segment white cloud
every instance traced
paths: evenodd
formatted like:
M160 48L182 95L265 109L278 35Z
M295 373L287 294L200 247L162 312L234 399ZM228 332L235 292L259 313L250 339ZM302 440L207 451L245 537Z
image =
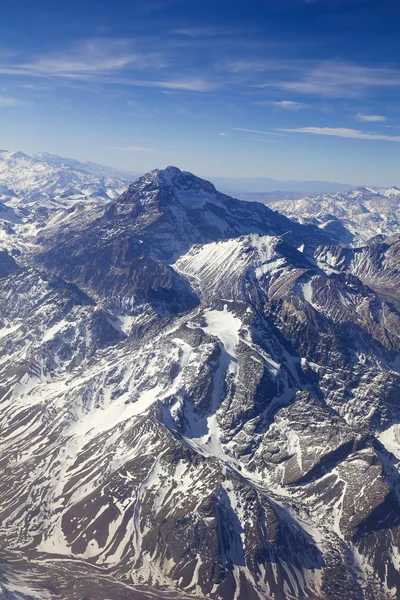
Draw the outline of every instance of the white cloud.
M329 97L356 97L362 94L365 89L377 87L396 87L400 86L400 70L384 67L367 67L354 64L332 61L324 61L316 66L306 69L304 73L298 78L291 80L275 81L271 85L284 89L312 95L317 95Z
M199 26L197 27L190 27L177 29L173 31L173 33L184 36L192 38L204 37L225 35L231 33L235 33L236 30L224 28L225 27L215 27Z
M159 71L166 68L168 64L163 54L152 52L135 52L130 41L123 40L100 40L96 39L75 45L73 49L63 54L54 54L38 58L30 63L12 64L0 68L0 73L5 75L37 77L42 78L61 78L82 82L139 87L160 88L166 93L170 90L201 92L209 91L215 87L213 83L203 78L189 75L178 79L168 76L160 77ZM149 79L143 79L136 76L137 72L147 70L150 74Z
M229 135L228 134L223 132L222 132L217 135L221 136L225 137Z
M273 105L280 108L292 110L297 110L303 108L305 105L301 103L295 101L291 101L283 100L284 101L273 102Z
M262 131L258 130L243 128L232 127L231 130L241 131L260 134L277 136L278 135L282 135L275 132Z
M134 85L141 85L149 87L162 87L168 89L175 90L198 91L203 92L214 88L213 84L203 79L199 78L189 78L187 79L177 80L155 81L143 81L134 83Z
M156 88L197 92L205 92L219 88L274 88L282 90L283 97L298 94L331 98L358 97L365 95L369 88L400 87L400 69L384 66L369 66L337 61L293 60L277 59L263 60L258 57L253 59L224 61L215 57L206 70L201 72L194 62L190 67L190 55L183 57L181 65L172 46L151 46L144 40L141 46L125 39L102 39L96 38L77 43L61 52L52 52L19 62L12 56L0 69L0 74L50 79L61 78L82 82ZM188 37L219 35L220 29L212 27L191 27L174 31L180 35ZM310 107L302 102L283 99L268 104L284 110L300 110Z
M334 136L338 137L371 140L380 140L385 141L400 142L400 136L394 136L364 132L359 130L343 128L317 127L302 127L304 128L286 129L279 129L280 131L311 134L316 135Z
M130 152L155 152L155 150L151 148L138 145L132 145L130 146L108 146L107 149L119 151Z
M68 76L81 73L106 73L129 66L142 69L163 65L161 54L140 52L134 50L130 41L124 40L92 39L76 45L68 52L42 57L31 63L25 64L22 68L49 75Z
M48 77L53 76L87 80L91 80L90 76L99 75L105 75L128 68L143 69L154 68L158 69L167 66L165 58L161 53L137 51L129 40L92 39L76 44L66 52L56 53L51 53L47 55L38 57L32 61L18 64L10 64L2 68L0 72L11 75L24 75L40 77Z
M274 106L282 109L296 111L308 108L307 104L294 101L284 100L280 101L260 101L254 103L263 106Z
M0 108L5 108L10 107L21 106L25 104L25 103L16 98L4 96L0 96Z
M379 115L364 115L360 113L357 114L357 119L364 122L383 122L387 120L387 117Z
M214 85L206 80L199 78L191 78L176 80L150 80L135 79L128 77L109 77L101 79L98 78L90 80L100 83L114 84L137 87L165 88L161 90L164 93L168 93L168 90L182 91L205 92L214 89Z
M232 61L226 65L227 72L236 75L238 82L252 87L265 88L276 88L301 94L331 98L354 98L363 96L368 89L379 88L393 88L400 87L400 69L384 65L378 66L372 66L333 60L318 61L306 60L270 60L264 61L257 59Z
M243 73L247 74L249 73L256 74L270 72L277 72L296 71L306 66L305 61L292 60L270 59L272 60L250 59L245 59L241 60L230 60L225 65L226 70L230 73Z
M188 78L176 80L175 79L157 80L145 80L132 78L128 76L120 77L111 76L109 77L101 78L97 77L85 78L85 80L94 82L120 85L138 87L165 88L162 90L165 94L169 90L182 91L205 92L214 89L214 84L202 78Z

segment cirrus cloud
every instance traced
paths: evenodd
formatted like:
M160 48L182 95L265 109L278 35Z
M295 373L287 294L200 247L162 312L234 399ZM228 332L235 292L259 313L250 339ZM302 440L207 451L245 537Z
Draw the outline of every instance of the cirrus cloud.
M22 101L16 98L7 96L0 96L0 108L6 108L19 106L23 106L25 103Z
M272 136L282 135L275 132L265 131L251 129L245 128L231 127L232 130L261 134L266 135L274 135Z
M295 101L284 100L280 101L259 101L254 103L261 106L274 106L274 107L286 110L297 111L302 110L309 107L307 104Z
M359 113L357 115L357 119L364 122L383 122L387 120L387 117L380 115L366 115Z
M317 135L333 136L337 137L358 139L383 141L400 142L400 136L394 136L383 134L371 133L353 129L345 128L317 127L303 127L299 128L291 128L279 129L279 131L310 134Z
M169 61L164 52L138 50L130 40L120 39L90 39L83 42L76 43L64 52L56 52L40 56L29 62L10 63L0 68L0 73L11 76L43 78L60 78L84 82L138 87L161 88L168 90L203 92L213 88L214 84L196 74L191 73L176 77L176 71L168 70ZM144 79L139 75L144 71L150 75Z

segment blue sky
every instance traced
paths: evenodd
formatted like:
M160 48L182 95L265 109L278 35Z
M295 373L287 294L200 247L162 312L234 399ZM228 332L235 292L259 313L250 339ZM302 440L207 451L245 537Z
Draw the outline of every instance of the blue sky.
M22 0L3 4L0 25L0 147L29 153L44 151L109 165L128 172L139 172L172 164L204 176L270 177L280 179L326 180L373 185L400 185L400 3L396 0L212 0L148 0L124 2L120 0L72 0L65 2Z

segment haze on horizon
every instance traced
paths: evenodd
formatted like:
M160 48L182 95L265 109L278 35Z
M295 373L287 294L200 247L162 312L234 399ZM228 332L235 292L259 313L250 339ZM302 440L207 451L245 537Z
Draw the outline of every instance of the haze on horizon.
M267 177L284 180L323 180L365 185L400 186L400 106L398 101L400 84L400 4L394 0L262 0L223 2L219 0L187 3L182 0L150 0L130 3L98 1L59 3L44 0L38 5L24 0L17 4L7 3L2 11L0 54L0 103L1 125L0 147L30 153L45 151L108 165L125 172L141 172L173 164L197 174L213 177Z

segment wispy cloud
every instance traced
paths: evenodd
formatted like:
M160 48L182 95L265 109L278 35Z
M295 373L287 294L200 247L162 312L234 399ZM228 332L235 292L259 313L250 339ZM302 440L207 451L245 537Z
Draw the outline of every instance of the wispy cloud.
M226 71L230 73L241 73L261 75L270 72L294 72L305 66L305 61L278 59L268 60L257 58L251 58L249 59L241 59L229 60L225 65Z
M279 88L311 95L335 98L346 97L357 97L361 95L369 88L400 87L400 70L386 67L372 67L334 61L324 61L311 68L303 68L299 65L297 77L295 71L292 78L272 81L268 85Z
M144 69L164 66L165 60L161 54L153 52L148 53L135 50L129 40L90 39L75 45L72 49L64 53L55 54L48 56L40 57L33 62L21 65L22 69L48 75L67 76L85 73L107 73L124 68L128 66L133 66L138 69Z
M280 101L259 101L254 103L261 106L274 106L274 107L286 110L296 111L305 109L309 107L307 104L295 101L284 100Z
M357 115L357 119L364 122L385 122L387 119L387 117L380 115L366 115L359 113Z
M133 78L128 75L117 77L113 76L103 77L94 76L89 78L85 78L85 81L89 81L99 83L111 84L136 87L161 88L165 90L201 92L211 91L215 87L214 83L201 78L191 78L173 79L157 80Z
M17 61L15 55L11 55L5 60L0 72L5 75L35 78L43 78L52 83L62 80L82 86L82 82L97 84L155 88L165 91L207 92L215 90L230 91L240 94L273 88L280 91L284 100L259 100L258 105L273 106L278 109L296 111L309 108L307 101L301 102L303 96L333 98L362 98L368 90L400 87L400 69L387 66L371 66L332 60L321 61L274 58L272 53L265 58L259 48L254 46L240 46L233 48L229 34L233 31L228 28L211 26L195 26L175 29L174 33L182 38L200 38L197 44L188 39L172 39L170 35L157 41L153 38L142 38L137 40L97 38L79 42L62 51L39 55L31 59ZM204 38L213 37L212 43L222 37L218 57L215 49L209 49ZM198 61L200 46L202 54L202 67ZM297 101L284 99L294 96ZM240 47L244 51L240 57ZM204 51L203 43L208 49Z
M377 66L364 65L336 60L325 60L321 61L288 59L264 60L255 57L251 59L230 61L226 66L226 72L233 75L247 85L264 89L274 88L306 95L330 98L356 98L364 95L368 90L400 87L400 69L385 65Z
M208 91L214 88L214 84L211 83L201 78L189 78L187 79L175 80L136 82L135 85L142 85L150 87L158 87L165 88L169 90L177 90L196 91L201 92Z
M224 132L222 132L218 134L219 136L226 137L228 136L228 134Z
M167 91L172 90L203 92L213 89L216 85L204 78L185 73L180 78L175 78L176 68L171 71L169 62L164 52L138 51L129 40L95 39L76 44L71 49L63 53L56 53L39 57L30 62L16 63L9 64L0 68L0 73L5 75L50 78L62 78L82 82L139 87L160 88ZM148 78L144 79L142 74L145 69ZM160 71L164 76L160 78Z
M396 142L400 142L400 136L393 136L389 135L365 132L359 130L344 128L316 127L301 127L303 128L283 129L279 129L279 131L311 134L316 135L333 136L345 138L350 138L368 140L376 140Z
M164 55L158 52L146 52L135 49L131 41L122 39L90 39L83 42L77 43L64 52L54 53L38 57L30 62L11 63L1 69L1 73L13 75L51 76L75 78L83 78L87 75L94 74L102 75L122 70L128 67L137 69L162 68L167 64Z
M0 108L4 108L22 106L26 104L22 101L16 98L5 96L0 96Z
M194 26L196 27L191 27L175 29L173 33L184 36L192 38L205 37L211 37L216 36L227 35L237 33L237 30L222 27L206 26Z
M156 150L152 148L147 147L138 145L132 145L128 146L108 146L105 148L112 150L126 152L156 152Z
M233 130L247 132L260 134L269 135L275 136L282 135L275 132L265 131L256 130L252 129L242 128L232 127L231 129Z

